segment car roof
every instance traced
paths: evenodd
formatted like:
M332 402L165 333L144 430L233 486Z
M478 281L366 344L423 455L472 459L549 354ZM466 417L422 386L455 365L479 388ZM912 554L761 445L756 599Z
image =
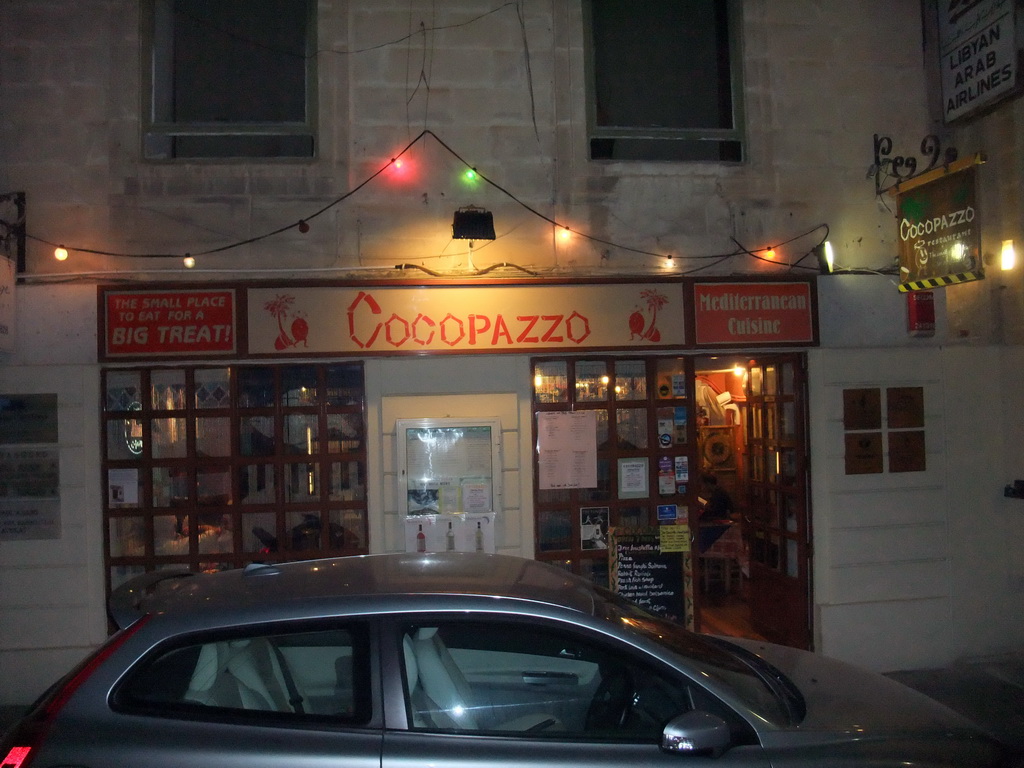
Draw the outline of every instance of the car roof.
M109 602L111 616L120 628L128 626L144 615L247 608L268 609L298 600L401 597L431 595L467 595L515 599L549 604L592 615L596 597L593 584L560 568L537 561L511 556L476 553L419 554L397 553L266 564L253 564L241 569L205 574L176 570L161 570L139 576L114 589Z

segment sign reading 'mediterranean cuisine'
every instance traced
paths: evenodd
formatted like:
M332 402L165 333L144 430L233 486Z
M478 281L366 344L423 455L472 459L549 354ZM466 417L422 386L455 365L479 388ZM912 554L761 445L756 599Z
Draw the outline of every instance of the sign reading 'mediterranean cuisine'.
M786 344L809 343L814 341L813 305L810 284L806 282L759 282L755 283L726 282L722 283L694 284L695 335L697 345L788 343Z

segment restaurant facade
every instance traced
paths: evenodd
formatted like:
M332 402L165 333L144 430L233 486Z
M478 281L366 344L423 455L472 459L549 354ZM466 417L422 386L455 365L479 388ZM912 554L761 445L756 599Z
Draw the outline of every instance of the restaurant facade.
M1024 308L1020 268L999 268L1001 244L1021 236L1013 126L1019 99L938 132L943 151L920 142L930 132L930 72L921 70L920 3L822 4L819 20L763 0L720 4L744 44L738 59L736 125L703 134L630 133L597 113L590 88L601 3L512 4L419 28L423 2L309 3L316 49L351 53L305 59L318 110L308 126L283 122L272 145L296 156L215 159L217 125L191 131L139 109L137 94L160 90L134 62L160 42L163 0L107 2L102 13L72 2L90 71L78 89L28 62L71 34L34 22L29 2L0 8L0 24L20 32L0 47L17 141L0 142L0 238L11 263L0 297L0 600L2 703L25 704L108 635L105 598L130 576L154 569L222 570L262 562L395 552L487 551L539 559L616 590L697 630L762 637L889 672L1012 650L1023 641L1020 466ZM955 239L919 190L951 176ZM490 217L493 230L459 235L459 213ZM820 110L822 88L844 91L850 109ZM731 500L726 516L704 517L716 485ZM43 130L44 115L58 107L81 122ZM409 74L410 51L436 57L436 68ZM261 143L242 130L231 151ZM969 207L956 182L971 174ZM877 28L879 13L901 21Z

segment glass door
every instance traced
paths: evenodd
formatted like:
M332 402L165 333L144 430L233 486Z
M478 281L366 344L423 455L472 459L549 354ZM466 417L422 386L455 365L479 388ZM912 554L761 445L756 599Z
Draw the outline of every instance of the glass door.
M749 459L746 470L748 495L744 526L750 546L749 555L750 564L749 597L752 622L756 630L770 640L798 648L810 648L810 522L808 488L806 392L805 358L800 353L765 357L750 361L747 388L748 415L747 436Z

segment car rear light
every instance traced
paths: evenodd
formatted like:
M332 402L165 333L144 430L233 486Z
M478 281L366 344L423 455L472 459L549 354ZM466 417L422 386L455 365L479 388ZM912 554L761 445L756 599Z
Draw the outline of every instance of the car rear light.
M14 746L0 764L0 768L21 768L27 764L26 762L31 749L30 747L22 746Z
M43 742L50 726L61 709L86 680L137 631L151 618L147 615L126 629L114 635L103 645L83 662L41 700L34 709L11 733L0 747L0 754L5 754L0 768L28 768L32 760L33 754Z

